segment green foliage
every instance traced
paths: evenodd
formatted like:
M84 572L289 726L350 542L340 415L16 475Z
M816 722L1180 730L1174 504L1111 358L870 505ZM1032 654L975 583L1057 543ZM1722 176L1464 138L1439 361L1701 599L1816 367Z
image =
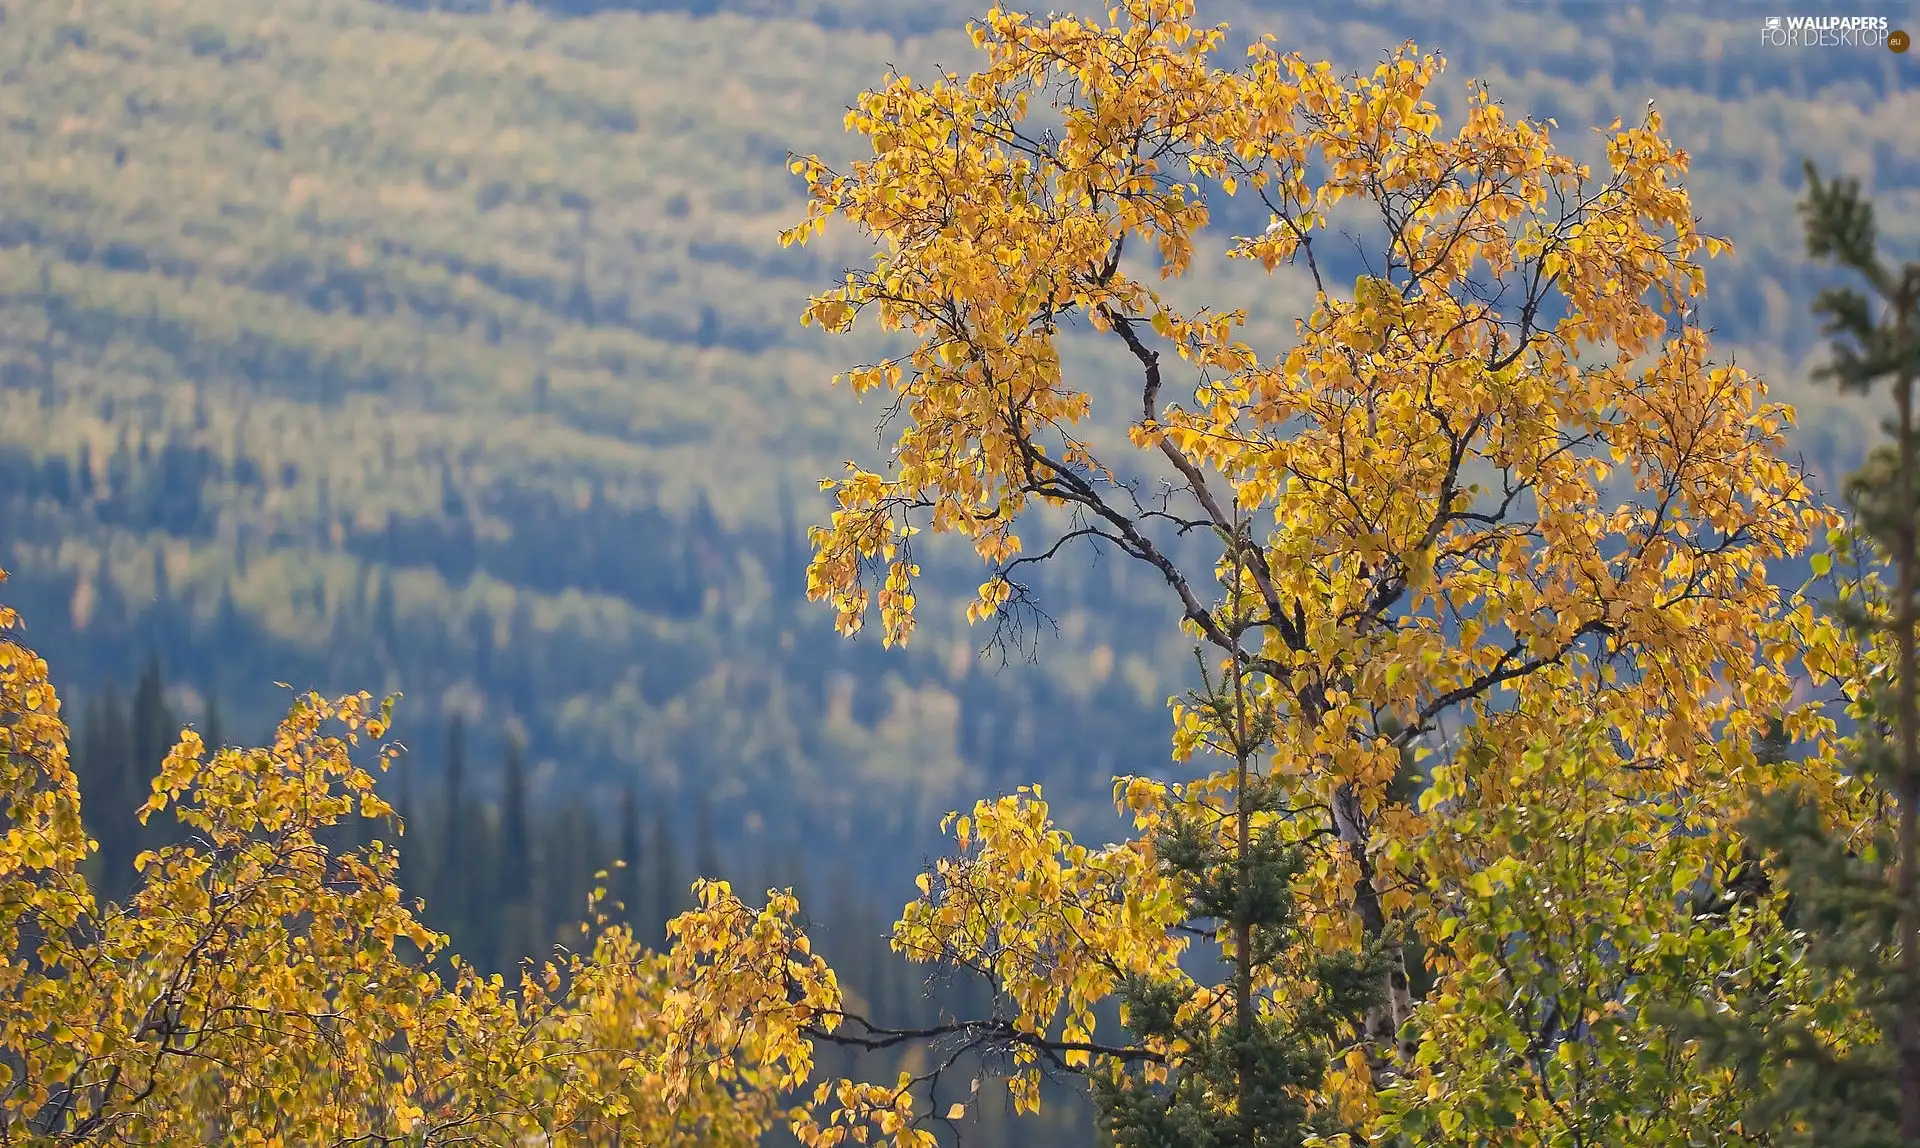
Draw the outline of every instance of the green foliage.
M1897 855L1890 835L1882 834L1864 856L1835 832L1817 802L1794 790L1760 801L1746 827L1752 845L1773 860L1779 889L1789 907L1779 927L1796 930L1740 997L1731 1018L1698 1019L1684 1028L1702 1037L1709 1054L1734 1068L1750 1099L1743 1116L1747 1126L1770 1137L1771 1143L1842 1148L1900 1148L1895 1047L1882 1034L1895 1031L1901 995L1886 963L1896 944L1898 912L1883 858ZM1816 1008L1796 1007L1796 998L1820 1001ZM1781 991L1798 980L1799 992Z
M1203 686L1189 694L1189 702L1212 716L1234 761L1231 809L1173 808L1152 836L1159 873L1184 895L1187 926L1219 946L1217 979L1129 972L1119 985L1120 1019L1141 1047L1168 1057L1118 1061L1108 1073L1089 1076L1103 1141L1115 1148L1299 1148L1310 1137L1345 1133L1338 1110L1309 1103L1322 1088L1333 1051L1383 1001L1388 962L1382 945L1317 951L1300 920L1295 892L1311 857L1287 822L1295 813L1287 784L1259 774L1252 763L1271 743L1272 717L1249 710L1245 668L1236 654L1225 681L1215 681L1196 651ZM1243 546L1229 536L1229 558L1237 583L1246 563Z
M1920 1105L1920 1046L1920 985L1914 984L1916 931L1914 805L1920 798L1920 760L1915 759L1913 596L1920 568L1915 549L1917 455L1912 387L1920 368L1920 261L1890 268L1880 257L1874 208L1856 179L1823 180L1810 160L1802 212L1809 253L1857 275L1869 292L1849 284L1825 289L1812 305L1833 340L1833 358L1816 374L1846 390L1865 392L1892 379L1898 415L1886 424L1895 441L1875 448L1845 488L1855 513L1854 530L1838 539L1840 555L1858 560L1858 576L1843 586L1836 610L1863 642L1863 670L1850 697L1850 714L1858 723L1849 761L1861 785L1848 803L1825 802L1799 787L1764 796L1746 822L1748 900L1764 896L1781 915L1767 961L1722 1015L1694 1015L1682 1026L1735 1071L1748 1096L1744 1125L1780 1144L1883 1148L1912 1144ZM1890 593L1881 576L1890 569L1897 589ZM1740 897L1729 896L1730 912L1739 912Z
M1244 1024L1220 1026L1208 1014L1231 1006L1232 976L1215 985L1132 976L1121 985L1122 1018L1128 1030L1149 1047L1184 1046L1181 1069L1162 1084L1141 1070L1091 1078L1103 1138L1115 1148L1277 1148L1302 1145L1309 1133L1329 1134L1340 1129L1332 1112L1310 1113L1305 1098L1320 1086L1329 1062L1327 1049L1379 999L1383 965L1342 952L1314 953L1299 927L1291 888L1305 860L1303 851L1269 826L1258 833L1243 852L1221 843L1217 829L1181 813L1163 829L1156 847L1161 864L1188 887L1190 917L1215 923L1218 937L1245 925L1251 935L1250 974L1264 982L1304 983L1308 989L1283 1001L1263 999Z

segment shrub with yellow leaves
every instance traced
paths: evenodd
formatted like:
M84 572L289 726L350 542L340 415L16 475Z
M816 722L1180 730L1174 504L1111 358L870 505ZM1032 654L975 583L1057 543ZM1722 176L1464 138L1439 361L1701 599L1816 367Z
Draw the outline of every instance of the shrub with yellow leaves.
M700 959L727 950L745 968L764 968L768 944L796 944L790 898L753 915L724 889L708 889L704 912L687 916L672 955L651 953L594 909L583 949L526 969L517 985L475 973L419 922L396 883L397 850L384 840L336 855L322 832L347 817L392 819L373 782L393 755L390 706L364 695L298 697L267 747L209 751L190 728L162 765L141 817L172 813L187 831L182 842L139 857L140 882L126 904L96 902L79 867L89 851L57 697L43 661L9 637L17 617L0 607L0 776L7 790L5 833L0 839L0 928L8 949L0 980L0 1137L48 1144L515 1144L532 1135L574 1144L751 1145L786 1116L782 1096L809 1072L808 1045L724 972L697 1006L685 1002L706 983ZM833 982L818 964L796 973L831 1005Z

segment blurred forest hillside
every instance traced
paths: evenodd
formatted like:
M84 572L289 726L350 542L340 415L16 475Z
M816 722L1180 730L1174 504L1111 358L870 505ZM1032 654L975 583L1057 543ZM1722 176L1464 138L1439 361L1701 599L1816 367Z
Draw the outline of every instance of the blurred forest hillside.
M132 689L150 650L164 666L172 714L200 721L211 698L235 741L261 737L297 688L403 690L398 721L425 790L456 715L478 762L524 744L526 790L609 814L633 789L653 817L700 810L722 865L804 848L855 868L924 848L942 811L1031 780L1083 824L1108 812L1109 777L1164 766L1168 699L1191 668L1148 571L1073 557L1049 572L1040 595L1051 616L986 654L958 616L978 571L935 554L947 604L904 652L834 636L827 611L804 603L805 527L827 512L813 481L873 452L879 415L828 386L849 350L798 326L804 298L866 255L854 246L780 250L773 237L801 211L788 150L848 160L843 107L886 72L970 66L960 4L749 0L636 11L596 1L489 11L330 0L53 0L4 6L0 53L0 565L62 687L79 700ZM1887 52L1763 50L1756 17L1611 5L1322 5L1229 0L1201 14L1355 68L1407 37L1448 56L1443 113L1476 75L1513 109L1556 120L1568 141L1657 100L1670 133L1693 152L1695 206L1739 251L1715 265L1706 316L1720 345L1802 409L1797 443L1822 476L1842 474L1860 454L1860 410L1802 382L1821 339L1806 306L1823 281L1804 264L1794 209L1802 156L1865 178L1895 245L1920 239L1920 64ZM1279 346L1304 298L1297 275L1266 280L1212 257L1180 292L1250 309L1257 334ZM1245 201L1217 205L1221 244L1267 222ZM475 800L498 802L499 772L470 774ZM1115 349L1088 343L1069 357L1098 371Z

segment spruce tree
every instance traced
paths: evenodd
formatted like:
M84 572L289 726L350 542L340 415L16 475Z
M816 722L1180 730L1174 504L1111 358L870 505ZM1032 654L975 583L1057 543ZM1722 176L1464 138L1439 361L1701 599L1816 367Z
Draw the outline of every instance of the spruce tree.
M602 880L597 875L608 868L611 863L601 818L591 807L575 806L578 810L579 836L581 847L580 863L565 900L552 905L546 932L550 936L562 927L577 924L585 910L588 893Z
M616 876L611 894L618 903L619 917L639 934L643 895L641 890L642 846L637 795L630 781L623 789L620 804L620 833L619 858L625 863Z
M532 901L534 864L527 818L527 797L523 753L517 737L509 736L502 765L502 790L500 812L500 846L497 857L496 897L489 909L500 920L501 968L511 968L525 957L537 956L543 940L540 918Z
M673 832L670 818L665 810L658 810L655 815L648 866L653 891L652 918L646 922L647 942L658 943L665 938L664 923L689 907L691 898L688 885L682 871L677 838Z
M1091 1079L1101 1139L1113 1148L1297 1148L1313 1136L1344 1132L1335 1113L1310 1111L1305 1098L1321 1084L1338 1038L1381 1001L1387 964L1378 945L1361 953L1311 953L1296 915L1293 887L1306 856L1284 833L1291 802L1285 786L1255 769L1256 758L1271 745L1272 718L1253 711L1238 641L1249 627L1237 596L1227 624L1235 643L1225 680L1214 681L1201 662L1202 687L1189 697L1222 738L1212 747L1233 759L1232 800L1222 809L1172 815L1156 839L1156 857L1186 893L1190 926L1214 943L1225 974L1220 980L1131 978L1121 984L1122 1022L1146 1047L1173 1050L1164 1082L1154 1082L1141 1065ZM1243 585L1245 535L1226 535L1230 591ZM1283 1006L1269 999L1281 982L1292 983ZM1219 1027L1210 1019L1224 1011L1232 1023Z
M696 797L694 833L694 876L718 880L723 876L716 842L710 796L703 789Z
M1833 358L1818 377L1859 393L1891 379L1896 414L1886 425L1892 441L1875 449L1844 491L1854 513L1854 532L1840 539L1839 553L1893 574L1891 593L1875 579L1842 592L1839 615L1866 640L1889 634L1894 654L1891 678L1853 700L1859 724L1851 765L1871 795L1860 808L1892 809L1892 825L1881 815L1868 842L1846 840L1835 831L1830 811L1799 787L1767 796L1744 824L1751 862L1741 867L1724 898L1731 905L1773 893L1782 944L1731 1017L1681 1019L1753 1089L1747 1127L1775 1143L1840 1148L1920 1148L1920 837L1920 706L1916 705L1916 624L1920 603L1920 427L1916 427L1913 382L1920 369L1920 261L1892 267L1880 258L1874 211L1855 178L1825 181L1808 161L1808 191L1801 205L1810 255L1836 265L1865 285L1826 289L1813 305L1833 343ZM1823 1004L1810 1012L1792 1009L1777 987L1796 962L1810 976ZM1836 1029L1864 1038L1836 1042Z
M434 900L429 902L449 933L463 932L471 922L468 900L472 876L468 869L468 838L472 828L464 790L465 758L465 729L462 715L455 713L449 721L443 777L443 797L440 821L439 864L435 875Z
M501 836L499 893L501 900L508 903L521 903L528 897L533 866L527 823L527 799L523 752L517 738L509 737L502 767Z
M103 894L110 899L121 899L133 887L134 872L131 864L141 848L142 829L134 814L146 798L152 770L143 771L135 755L127 711L115 686L109 682L95 701L84 746L84 758L80 773L81 783L92 787L83 791L83 805L91 831L100 844L98 866Z
M73 767L82 792L82 807L88 834L100 842L100 850L87 859L86 872L92 886L110 899L114 894L107 875L119 876L113 866L130 833L125 823L132 822L131 808L121 809L125 783L119 772L122 763L106 753L107 733L106 694L90 697L84 707L81 728L73 752Z
M132 721L133 751L139 765L149 777L158 773L161 764L175 743L179 731L164 696L165 687L158 654L150 652L137 683L132 702Z
M397 654L395 593L391 569L383 567L380 574L373 612L373 622L375 635L378 641L380 652L390 658Z
M225 746L224 730L220 716L217 698L209 694L203 715L201 732L204 744L209 752L216 752Z

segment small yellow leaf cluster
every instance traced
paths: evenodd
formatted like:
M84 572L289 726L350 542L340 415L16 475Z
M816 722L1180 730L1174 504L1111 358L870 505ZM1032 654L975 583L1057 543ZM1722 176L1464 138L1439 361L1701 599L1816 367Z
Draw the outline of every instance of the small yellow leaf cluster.
M1171 931L1186 909L1178 887L1158 866L1149 836L1097 850L1080 844L1053 823L1038 787L1024 787L1013 795L977 803L969 816L950 815L946 827L954 834L958 851L921 878L923 896L907 906L894 930L893 947L914 961L944 961L990 972L1017 1011L1012 1021L1019 1031L1041 1038L1057 1029L1065 1042L1092 1042L1095 1010L1127 976L1177 977L1185 939ZM1149 782L1137 781L1124 793L1143 825L1151 825L1162 796ZM1030 1070L1014 1082L1017 1105L1037 1106L1036 1075ZM1016 1047L1016 1063L1033 1064L1031 1049ZM1087 1063L1086 1053L1068 1050L1069 1063Z

